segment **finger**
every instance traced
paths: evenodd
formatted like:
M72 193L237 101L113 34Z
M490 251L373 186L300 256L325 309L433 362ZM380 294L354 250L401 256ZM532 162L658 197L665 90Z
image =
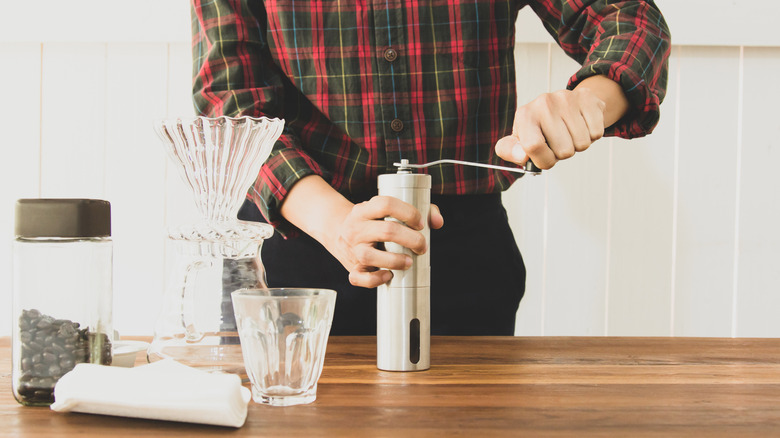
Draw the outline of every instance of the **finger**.
M556 160L567 159L574 155L575 151L573 142L569 130L560 113L560 109L543 114L545 115L541 119L541 129L548 146L555 156ZM535 163L537 161L532 157Z
M427 245L424 235L418 231L413 230L395 221L373 221L366 224L364 228L367 238L371 242L391 242L409 249L417 254L424 254L427 249Z
M603 137L605 129L604 122L604 115L605 105L603 101L599 100L593 105L589 105L582 108L581 114L587 126L591 142L595 141Z
M424 228L424 224L422 216L418 210L410 204L393 197L387 196L375 196L366 202L356 205L353 210L360 218L369 220L380 219L387 217L391 217L400 221L412 229L420 230Z
M523 164L527 161L527 157L516 136L507 136L498 140L495 147L496 156L497 155L504 160L518 164ZM518 150L515 151L516 146Z
M430 228L435 229L439 229L443 227L444 223L444 219L440 212L438 206L434 204L430 204L429 224Z
M392 272L385 270L379 270L371 271L360 269L350 271L349 276L350 283L355 286L367 288L374 288L378 286L389 282L393 277Z
M407 248L418 254L424 254L427 248L424 236L418 231L412 229L394 220L371 220L369 221L363 221L351 229L349 234L345 239L349 246L354 248L362 244L373 244L377 242L391 242Z
M353 252L358 262L358 266L363 266L381 269L405 270L411 267L412 262L412 258L405 254L394 253L377 249L372 245L364 244L353 248Z
M579 109L577 111L573 111L563 120L566 126L572 142L573 148L572 154L567 157L557 157L560 159L570 158L575 152L580 152L585 150L590 146L592 142L589 129Z
M545 136L539 123L532 120L523 120L517 124L518 130L517 134L519 145L515 147L514 155L526 154L540 169L549 169L553 167L558 160L555 155L548 145Z

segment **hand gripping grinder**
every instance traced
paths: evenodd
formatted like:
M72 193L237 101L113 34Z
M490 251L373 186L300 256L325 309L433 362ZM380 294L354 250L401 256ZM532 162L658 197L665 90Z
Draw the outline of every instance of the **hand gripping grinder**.
M430 369L430 232L428 224L430 205L431 176L426 174L415 174L402 163L397 173L380 175L378 179L378 195L383 196L392 196L410 204L417 208L424 219L424 227L422 232L429 247L425 254L418 255L406 248L391 242L385 243L385 251L407 254L412 258L412 266L406 270L393 270L393 277L390 282L379 286L377 292L377 367L382 370L391 371L416 371ZM385 220L396 220L391 217Z

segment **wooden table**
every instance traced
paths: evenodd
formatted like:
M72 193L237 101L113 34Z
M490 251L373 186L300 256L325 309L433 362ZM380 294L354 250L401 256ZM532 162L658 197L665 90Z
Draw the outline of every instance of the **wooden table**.
M780 339L515 337L433 337L431 370L413 373L382 372L375 368L375 337L332 337L330 341L316 401L309 405L280 408L250 403L247 423L240 429L90 415L54 413L47 408L22 407L14 401L11 390L9 339L0 337L0 436L165 436L185 436L226 434L232 436L335 436L339 437L522 436L761 436L780 435Z

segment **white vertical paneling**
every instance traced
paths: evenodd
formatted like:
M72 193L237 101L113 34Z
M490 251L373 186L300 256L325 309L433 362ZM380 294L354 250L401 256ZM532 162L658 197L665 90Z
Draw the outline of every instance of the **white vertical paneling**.
M11 334L12 272L12 245L14 222L14 209L15 201L20 198L34 198L39 196L39 168L40 124L41 44L30 43L26 44L6 45L0 44L0 56L4 66L0 70L0 84L4 85L3 98L4 104L0 106L0 130L3 134L3 158L0 162L0 238L0 288L5 292L0 292L0 320L0 336L7 336Z
M178 43L169 45L168 90L168 100L167 117L174 118L186 118L195 116L192 101L192 59L190 45ZM186 223L192 223L198 220L200 216L192 199L192 195L179 175L178 170L163 153L162 143L157 142L160 158L165 161L166 171L165 191L166 199L166 225L180 225Z
M105 88L106 44L70 44L48 43L43 45L42 69L41 148L41 196L49 197L101 198L105 197L105 125L106 103Z
M192 74L192 66L191 49L189 44L176 43L168 45L167 107L166 112L166 118L186 118L194 116L191 94ZM156 145L159 159L165 169L164 197L165 201L165 224L162 230L161 237L164 241L164 232L168 227L194 223L201 217L194 203L192 194L179 174L178 168L165 154L161 140L157 139ZM165 260L165 286L182 279L171 277L177 273L173 270L177 255L172 250L171 242L165 242L164 256ZM165 290L160 290L155 305L158 309L162 304L162 296Z
M108 44L107 60L106 163L106 194L112 204L114 251L114 308L122 310L115 313L114 326L122 334L152 334L156 312L149 312L150 303L155 302L163 286L164 252L163 231L165 170L159 148L159 142L152 129L152 120L164 117L166 112L167 60L167 43L129 44Z
M558 164L547 172L547 208L548 214L546 259L544 335L604 335L605 313L608 181L609 151L607 139L595 143L588 150ZM551 90L564 88L569 77L579 69L579 65L556 48L552 55Z
M738 232L739 240L737 289L736 336L780 337L780 320L777 316L780 305L780 220L780 173L777 168L780 163L780 113L777 109L777 104L780 100L780 84L776 78L780 69L780 48L746 48L744 52L744 103L741 157L741 176Z
M670 336L672 227L673 223L674 178L673 170L676 86L675 73L678 66L674 50L670 65L670 79L665 100L661 107L661 121L650 136L629 140L614 138L611 177L610 245L608 311L608 335Z
M517 242L524 259L527 275L525 296L521 302L517 318L516 335L542 335L543 313L543 279L544 271L543 264L544 196L545 175L525 177L515 183L502 197ZM518 106L525 104L548 90L549 74L548 62L549 44L518 44L515 50L516 69L518 88Z
M775 30L775 23L780 14L780 4L774 0L655 0L670 28L674 44L690 46L780 46L780 35ZM544 30L538 18L529 7L524 7L518 15L516 38L517 43L545 43L554 39ZM701 12L706 10L706 17Z
M181 0L135 0L129 8L126 3L100 0L76 0L65 2L54 0L39 0L35 2L36 11L46 11L39 14L30 13L29 4L7 0L1 2L3 12L0 16L0 41L25 42L57 41L62 42L120 42L139 43L156 42L189 42L190 32L189 9L188 2Z
M727 336L731 335L735 206L736 184L734 165L736 159L739 56L739 48L684 47L681 51L680 66L679 160L678 167L679 176L677 216L676 273L673 335L690 336Z

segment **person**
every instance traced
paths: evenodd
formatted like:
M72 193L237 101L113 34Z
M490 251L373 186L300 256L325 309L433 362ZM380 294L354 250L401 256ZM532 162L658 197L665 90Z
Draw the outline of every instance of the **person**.
M431 252L431 333L435 335L513 335L517 308L524 293L526 271L501 202L501 195L518 177L516 173L446 164L427 169L432 178L431 217L425 218L412 206L394 198L377 196L377 175L395 172L394 162L425 163L443 158L516 166L524 165L529 158L542 170L582 152L605 134L631 138L649 134L657 123L667 81L670 33L661 13L653 1L579 0L487 0L346 2L318 0L193 0L194 104L198 115L280 117L287 123L239 213L239 219L267 221L279 232L263 244L262 258L270 287L320 287L339 292L331 334L374 334L376 327L376 295L370 290L392 279L391 269L408 269L411 257L382 251L381 242L395 242L417 253ZM546 94L517 106L514 55L515 21L520 8L530 6L562 49L581 64L564 89ZM431 228L430 243L419 233L427 219ZM388 216L403 222L383 221Z

